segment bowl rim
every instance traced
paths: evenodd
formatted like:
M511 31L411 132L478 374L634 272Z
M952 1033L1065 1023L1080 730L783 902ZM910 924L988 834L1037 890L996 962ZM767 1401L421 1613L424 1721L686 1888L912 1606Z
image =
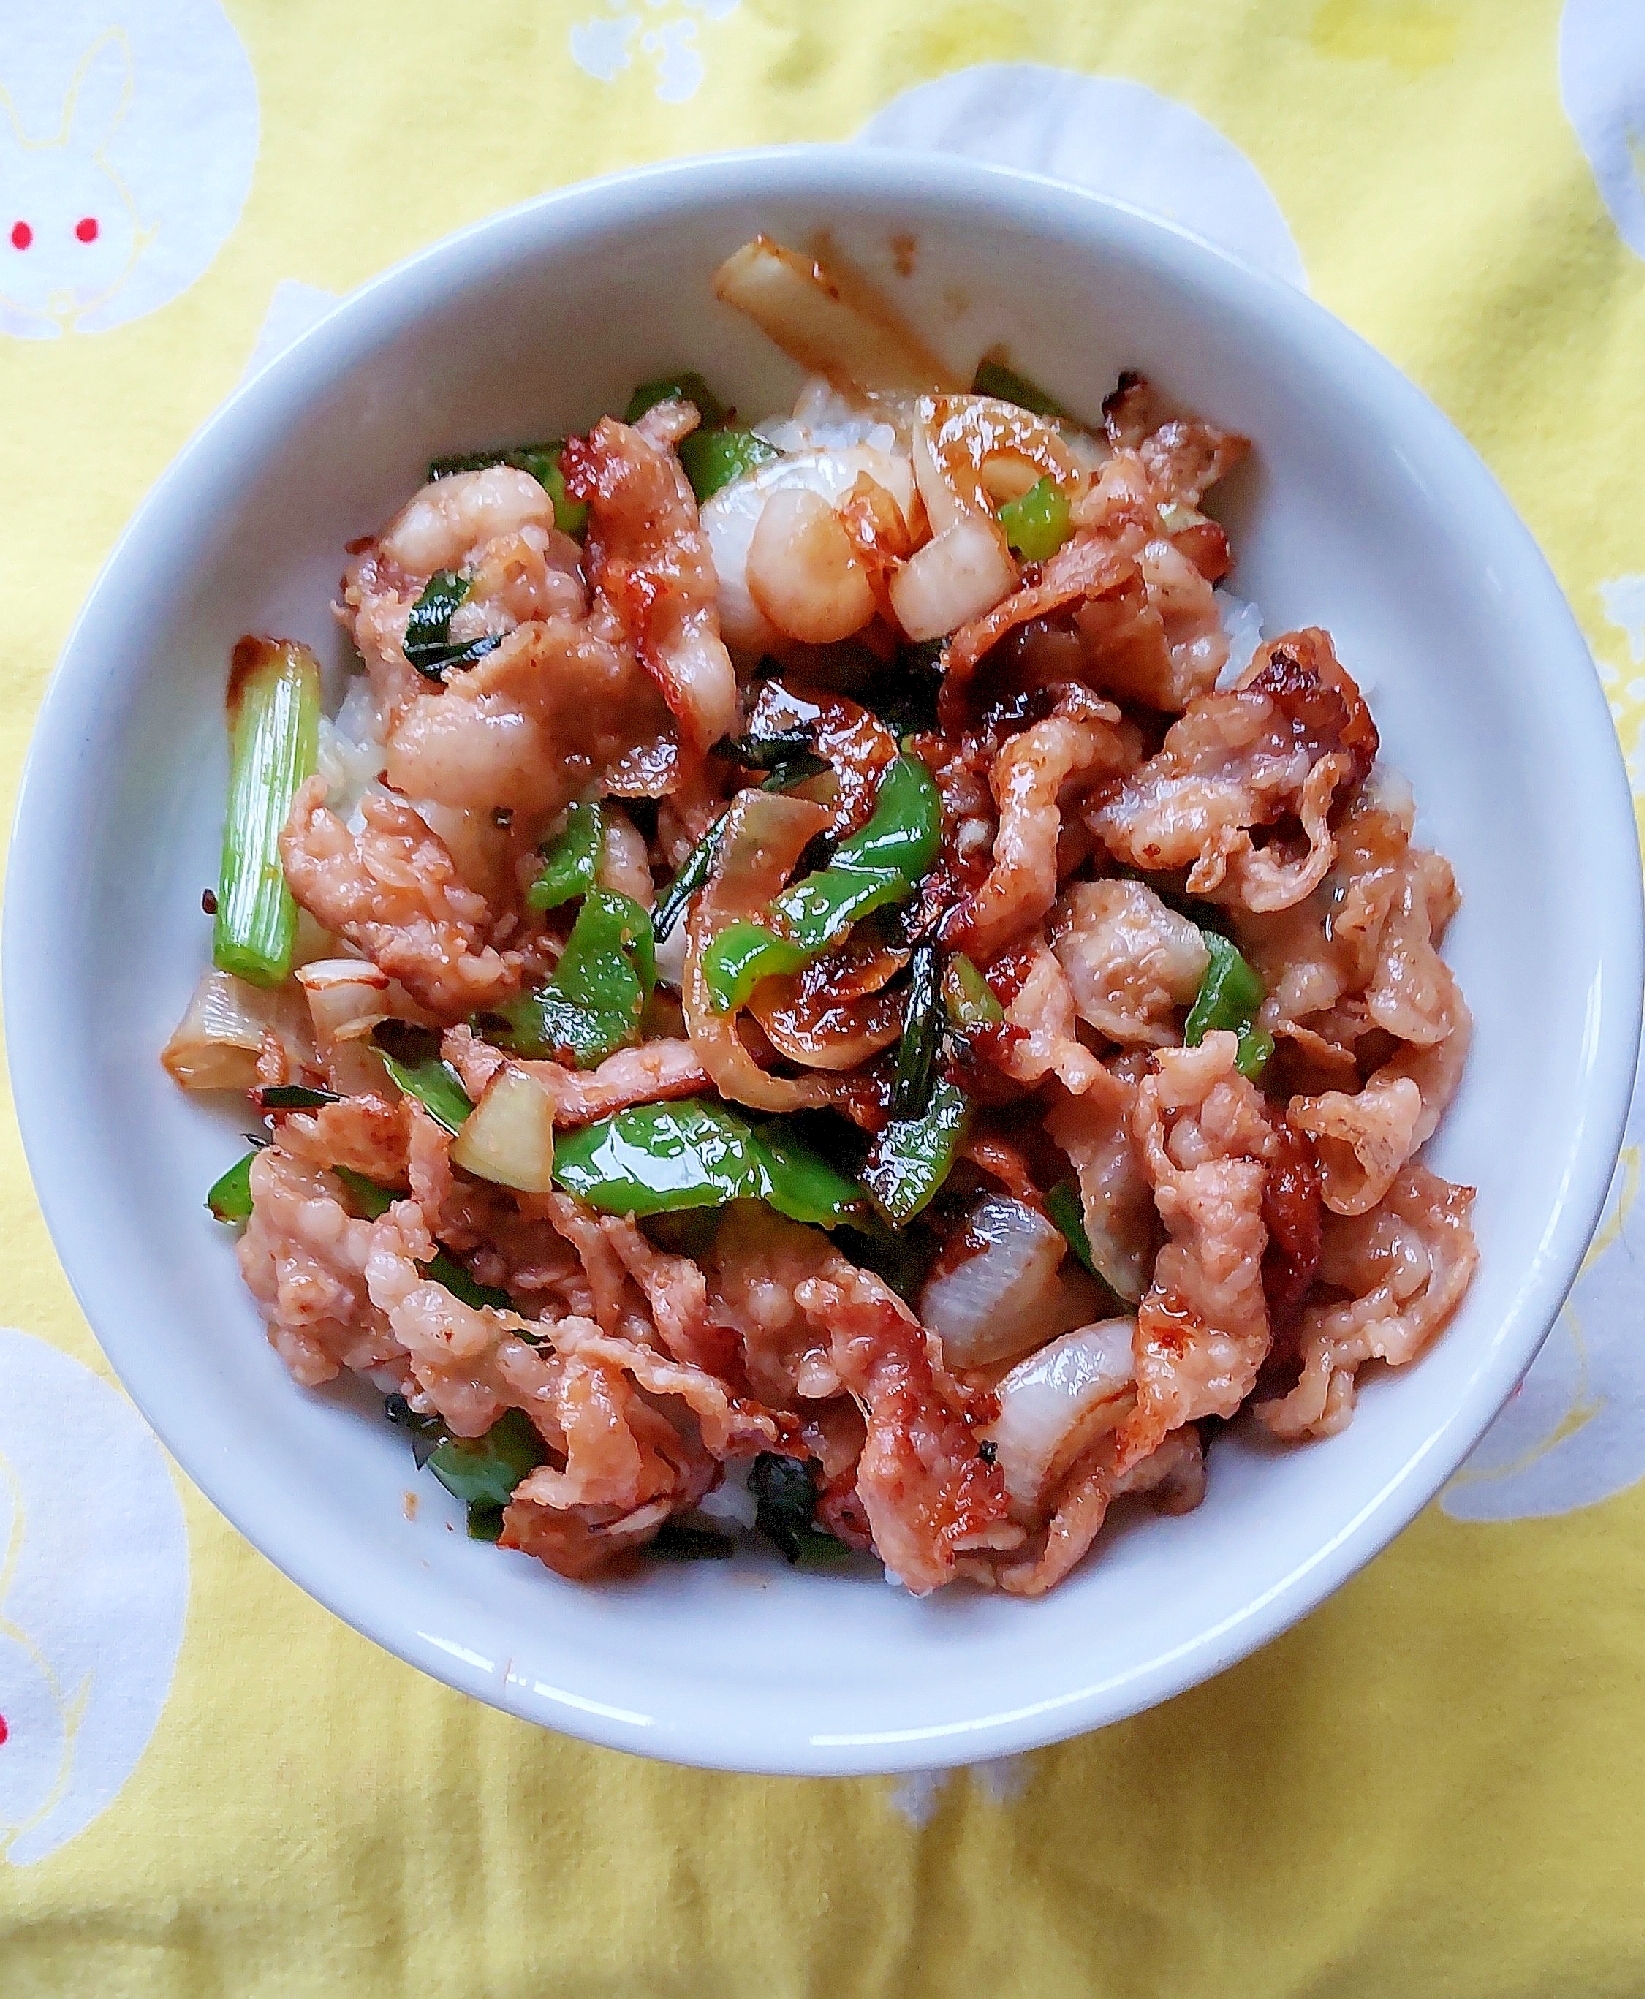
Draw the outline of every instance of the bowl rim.
M230 1523L304 1591L372 1640L433 1677L506 1711L588 1741L702 1767L781 1774L878 1774L1004 1756L1125 1718L1224 1670L1303 1617L1406 1527L1468 1454L1535 1357L1556 1318L1604 1209L1633 1088L1645 974L1645 901L1633 804L1620 747L1588 647L1548 563L1487 466L1454 425L1395 365L1306 293L1136 206L1045 176L947 154L867 146L811 145L755 148L661 162L552 190L487 216L415 252L359 287L237 389L196 430L122 529L75 620L36 717L16 802L0 942L8 1064L23 1146L48 1228L77 1300L122 1384L189 1477ZM1587 740L1592 781L1570 805L1590 823L1594 864L1617 889L1612 923L1595 936L1579 1119L1563 1200L1511 1316L1519 1337L1496 1344L1421 1444L1345 1527L1254 1602L1162 1657L1059 1697L936 1727L763 1743L716 1717L639 1718L570 1692L551 1709L488 1663L424 1631L389 1592L361 1596L346 1573L289 1528L190 1434L185 1383L122 1337L120 1279L96 1256L95 1227L81 1212L50 1078L55 1035L47 984L28 971L51 927L50 854L69 829L71 788L56 781L75 764L77 710L97 689L100 606L144 567L147 541L219 443L271 403L304 399L427 314L443 291L466 289L518 231L602 227L739 188L751 194L976 197L986 208L1036 203L1078 228L1117 229L1148 257L1262 302L1367 376L1424 434L1425 445L1473 482L1494 544L1508 551L1580 670L1570 675L1571 726Z

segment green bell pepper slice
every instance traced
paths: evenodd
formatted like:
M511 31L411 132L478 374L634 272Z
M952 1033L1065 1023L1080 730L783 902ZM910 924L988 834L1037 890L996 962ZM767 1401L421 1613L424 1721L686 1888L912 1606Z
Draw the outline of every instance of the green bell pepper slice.
M468 1507L468 1528L472 1538L496 1541L501 1530L502 1513L517 1486L531 1471L548 1461L547 1449L527 1416L520 1409L509 1409L478 1439L448 1438L431 1453L425 1463L445 1487Z
M751 430L727 425L700 429L688 434L678 445L678 455L700 505L726 486L780 457L778 450Z
M716 1009L725 1013L743 1004L761 977L800 969L837 943L856 922L878 909L909 899L936 859L941 839L941 798L933 778L919 758L904 753L886 768L869 822L839 845L829 866L790 885L769 906L770 924L735 923L718 934L703 954L704 981Z
M901 1229L927 1206L949 1175L969 1128L973 1106L964 1089L946 1077L936 1079L928 1105L919 1117L892 1121L878 1134L860 1179L891 1226Z
M533 910L547 911L585 894L595 886L604 840L603 811L598 803L579 802L568 807L563 828L540 848L545 864L527 891L526 901Z
M656 987L655 940L649 913L629 897L593 887L588 890L552 979L547 985L508 1004L501 1011L514 1053L552 1058L569 1049L578 1068L591 1068L617 1049L638 1040L643 1013Z
M711 427L721 424L727 415L726 408L698 371L683 371L650 380L635 387L624 412L623 422L634 425L653 407L669 401L688 401L697 409L702 426Z
M692 1099L632 1107L572 1133L556 1143L554 1178L560 1186L602 1213L646 1215L719 1207L735 1199L760 1199L794 1220L825 1226L848 1219L860 1206L859 1190L777 1120L756 1128L725 1106Z
M1275 1047L1269 1032L1255 1024L1255 1016L1267 997L1264 981L1231 941L1214 931L1200 931L1211 959L1184 1026L1184 1045L1199 1046L1209 1031L1230 1031L1240 1037L1235 1066L1252 1081L1259 1079Z
M1042 477L1031 489L1000 507L998 517L1010 547L1027 561L1043 561L1054 555L1067 540L1071 531L1070 505L1066 495L1051 477Z

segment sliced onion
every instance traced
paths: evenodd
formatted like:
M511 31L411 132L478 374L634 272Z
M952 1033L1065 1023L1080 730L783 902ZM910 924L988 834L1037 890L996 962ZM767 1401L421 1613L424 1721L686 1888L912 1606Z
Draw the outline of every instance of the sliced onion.
M1009 1359L1079 1323L1092 1309L1096 1289L1078 1281L1084 1273L1062 1271L1067 1242L1047 1217L1010 1196L989 1196L973 1211L962 1236L945 1250L921 1294L919 1313L922 1322L941 1337L946 1361L952 1367L973 1367Z
M834 1100L840 1089L830 1078L816 1077L792 1081L772 1076L760 1068L738 1034L735 1014L716 1012L701 972L701 953L726 923L741 918L758 919L784 885L809 840L830 823L827 808L793 795L751 790L740 793L730 810L712 876L691 909L682 996L687 1031L699 1061L724 1097L749 1107L781 1112L821 1106Z
M390 983L389 976L369 961L349 958L315 960L298 968L296 975L306 997L315 1032L322 1046L330 1042L356 1040L369 1036L374 1025L389 1016L388 996Z
M998 1385L999 1415L985 1436L992 1441L1012 1505L1020 1514L1031 1515L1041 1508L1054 1483L1095 1438L1120 1425L1134 1401L1133 1319L1122 1316L1067 1332L1018 1363Z
M987 611L1017 587L1018 573L996 522L976 516L958 520L917 551L890 581L891 606L909 639L917 641L941 637Z
M955 377L869 288L787 249L762 234L736 251L715 271L715 295L753 319L772 341L809 373L824 375L837 387L915 392L957 385Z
M545 1194L553 1192L554 1102L543 1083L521 1066L506 1063L492 1078L479 1104L464 1122L451 1150L452 1163L498 1185L524 1192Z
M272 1033L284 1047L290 1068L297 1070L314 1066L314 1055L301 990L290 985L267 991L212 968L202 976L184 1016L162 1052L164 1067L183 1088L193 1091L248 1090L259 1084L257 1061L266 1034Z

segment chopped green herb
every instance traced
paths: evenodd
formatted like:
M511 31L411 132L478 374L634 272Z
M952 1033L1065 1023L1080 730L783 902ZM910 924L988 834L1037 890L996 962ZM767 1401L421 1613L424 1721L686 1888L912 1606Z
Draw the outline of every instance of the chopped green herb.
M422 676L439 681L448 668L465 668L476 664L503 642L500 635L488 634L460 646L450 642L449 631L452 616L469 595L472 580L451 571L437 571L429 579L409 614L403 647L407 660Z
M329 1090L299 1085L273 1085L261 1087L255 1094L263 1110L304 1110L315 1109L345 1100L337 1093Z
M799 1460L773 1453L761 1453L755 1460L748 1477L749 1488L756 1501L756 1526L794 1566L803 1562L832 1563L847 1559L850 1549L814 1524L819 1492L817 1468L812 1460Z
M734 1537L715 1529L687 1524L676 1517L670 1517L643 1551L658 1558L678 1560L728 1559L736 1552Z

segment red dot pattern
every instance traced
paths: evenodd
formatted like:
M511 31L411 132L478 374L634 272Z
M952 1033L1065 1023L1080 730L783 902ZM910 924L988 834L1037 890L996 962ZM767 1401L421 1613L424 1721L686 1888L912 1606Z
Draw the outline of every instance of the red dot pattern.
M0 1715L0 1746L3 1746L9 1735L9 1729L3 1715Z
M99 225L96 217L86 216L78 222L75 229L76 238L82 243L89 243L95 240L99 232Z
M14 223L10 232L10 240L13 247L18 250L26 250L31 244L33 237L32 227L25 221L19 220Z

